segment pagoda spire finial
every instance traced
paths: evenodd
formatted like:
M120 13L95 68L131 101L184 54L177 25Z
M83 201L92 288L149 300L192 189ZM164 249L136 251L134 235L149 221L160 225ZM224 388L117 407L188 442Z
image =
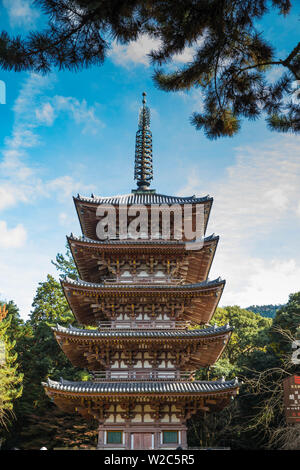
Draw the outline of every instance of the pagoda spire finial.
M134 177L137 182L138 191L147 191L150 185L150 182L153 178L152 151L152 134L150 130L150 111L146 104L146 93L143 91L142 107L139 113L139 119L138 130L136 134L135 162Z

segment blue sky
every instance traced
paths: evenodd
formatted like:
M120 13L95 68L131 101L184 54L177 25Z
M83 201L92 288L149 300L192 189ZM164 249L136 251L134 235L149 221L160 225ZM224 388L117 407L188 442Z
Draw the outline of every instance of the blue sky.
M220 305L236 304L245 307L252 304L285 303L289 294L300 290L300 261L299 238L300 216L300 168L299 159L300 137L269 132L263 119L253 122L244 121L241 132L233 138L211 141L189 124L189 115L201 107L201 94L198 89L187 93L166 93L155 89L151 77L153 72L145 54L156 44L146 36L127 46L113 45L105 65L76 73L55 71L46 77L28 73L0 72L0 79L5 81L7 89L6 104L0 106L1 125L0 138L0 299L16 301L24 318L28 316L37 285L46 278L47 273L57 274L51 263L57 252L64 252L66 233L81 234L72 199L76 193L104 195L128 193L134 188L133 173L135 138L141 94L145 89L151 112L151 128L153 136L154 178L152 186L160 193L176 195L210 195L215 198L207 234L214 232L221 237L210 278L222 276L227 283ZM295 2L292 14L285 19L270 12L260 26L269 40L276 45L279 57L285 57L298 41L300 2ZM43 23L43 16L26 0L2 0L0 12L1 29L23 34ZM192 56L192 50L188 49L176 59L178 65ZM271 73L276 77L278 70Z

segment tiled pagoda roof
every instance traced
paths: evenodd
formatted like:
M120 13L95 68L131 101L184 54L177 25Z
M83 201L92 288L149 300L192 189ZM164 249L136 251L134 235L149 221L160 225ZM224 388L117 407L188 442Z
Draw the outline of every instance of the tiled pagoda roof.
M102 241L98 240L94 240L84 236L77 237L72 234L67 239L78 271L81 279L88 282L101 282L101 280L110 277L110 273L106 258L110 258L116 260L116 257L127 256L136 259L140 258L144 260L153 256L158 256L162 259L171 259L179 264L179 268L176 271L176 279L181 279L182 283L194 283L203 281L207 278L216 250L219 238L213 234L204 238L203 242L200 246L186 247L185 241L177 240L131 240L117 239ZM102 269L100 273L98 264L102 264Z
M204 381L182 382L171 381L167 382L164 381L160 382L149 381L145 382L102 382L98 383L86 381L87 382L74 382L61 379L59 383L50 379L42 385L51 390L74 393L84 393L93 395L102 394L109 394L113 393L120 394L139 394L143 393L150 394L166 394L171 395L172 393L177 394L201 394L205 395L229 390L238 388L239 384L237 379L226 381Z
M86 329L81 329L70 326L68 328L58 325L52 329L57 332L64 333L68 335L91 338L158 338L194 338L214 336L232 331L234 330L229 324L219 327L209 327L201 329L185 330L174 329L158 330L154 330L144 329L146 330L134 329L129 330L121 329L92 329L94 330Z
M100 289L104 291L107 290L117 289L118 290L145 290L149 291L153 290L165 290L186 291L197 290L203 288L208 288L216 286L225 284L225 280L222 280L220 277L212 281L208 280L198 283L193 284L177 285L165 284L164 282L160 284L138 284L114 283L93 283L84 281L79 279L75 280L67 277L62 281L63 286L65 283L77 287L85 287L95 289L95 290Z
M217 306L225 284L225 281L220 278L211 281L207 280L196 284L172 285L163 283L159 284L132 284L114 283L100 284L65 278L61 283L72 311L79 323L92 326L97 324L102 321L106 321L111 319L110 306L117 301L123 303L129 301L134 304L145 303L149 302L159 305L163 304L167 305L168 302L175 303L183 309L174 320L186 320L195 322L199 324L207 324L210 320ZM101 306L101 302L105 302L104 311Z
M208 201L213 201L213 198L208 195L203 197L189 196L190 197L172 196L156 193L149 191L144 192L127 194L123 195L119 195L100 197L102 196L94 196L90 197L82 196L78 194L74 199L75 201L92 203L97 205L102 204L127 204L125 205L138 204L148 205L155 204L195 204L202 203Z
M76 236L73 234L69 235L66 240L82 242L88 244L92 244L100 247L114 245L157 245L180 246L184 247L186 244L186 242L179 240L172 240L150 239L135 239L137 240L129 239L120 239L98 240L94 240L88 237L84 236ZM204 242L207 242L220 239L215 234L211 234L211 235L204 238ZM193 243L193 241L189 243Z
M146 329L116 329L86 330L74 328L66 328L58 326L54 328L55 336L62 349L73 365L91 370L96 370L107 366L107 362L102 359L116 350L121 351L126 355L128 350L133 348L137 351L146 352L150 358L154 347L156 354L173 354L181 364L182 370L193 370L214 364L221 354L229 341L232 331L229 325L225 326L191 330L161 329L152 330Z
M160 194L150 191L136 193L136 192L129 194L104 197L86 197L78 194L77 197L73 197L74 203L76 208L82 231L84 235L93 239L97 240L97 224L100 219L97 215L97 209L99 205L113 205L117 210L119 206L128 207L132 205L137 205L141 204L150 208L154 205L160 206L161 204L172 205L176 204L181 205L189 204L195 207L198 204L203 204L204 214L204 233L206 230L209 216L213 201L213 198L209 196L199 197L192 196L188 197L171 196Z

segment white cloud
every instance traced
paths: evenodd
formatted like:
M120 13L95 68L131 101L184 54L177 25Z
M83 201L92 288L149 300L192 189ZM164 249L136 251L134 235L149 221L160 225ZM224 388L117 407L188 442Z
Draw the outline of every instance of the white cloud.
M69 114L72 119L78 124L83 124L82 133L86 134L89 133L94 134L104 127L103 122L96 116L96 112L95 107L89 107L85 100L80 101L73 97L55 96L53 99L53 106L56 112L65 112Z
M59 220L60 224L64 226L64 224L65 226L68 220L68 214L67 214L63 212L59 214Z
M73 217L72 224L77 223L70 198L71 194L84 190L91 191L96 188L89 188L81 183L80 178L76 178L71 175L59 175L53 179L47 179L44 174L44 169L36 163L30 164L30 151L41 143L39 134L40 126L51 125L59 114L63 113L75 121L80 127L83 132L92 132L100 123L96 115L95 108L88 105L85 101L81 102L71 97L48 97L54 80L53 76L41 77L31 73L24 81L13 107L14 119L11 135L6 138L2 150L2 159L0 163L0 210L8 209L16 206L21 203L31 204L37 202L41 203L42 198L52 198L65 204L67 198ZM13 299L18 305L23 316L29 313L35 289L40 281L49 272L55 272L50 263L51 255L43 254L39 243L35 243L36 234L32 233L27 240L27 233L22 220L18 223L11 226L7 220L0 220L0 298L8 300ZM60 216L59 221L70 228L70 220L66 217ZM45 227L37 224L37 231L44 234ZM26 244L26 249L15 251ZM29 212L29 219L34 214Z
M296 206L296 213L298 216L299 218L300 216L300 201Z
M20 247L24 245L27 237L26 231L22 224L19 224L15 227L11 229L8 228L6 221L0 220L0 244L2 248L16 248Z
M115 64L128 68L133 64L136 65L141 64L147 67L151 64L148 55L152 50L158 50L162 42L158 39L152 38L146 34L144 34L139 36L136 41L132 41L128 44L121 44L116 41L113 41L111 50L109 51L108 55ZM173 55L172 62L175 63L186 63L192 61L195 53L195 47L191 46L192 47L186 47L181 53Z
M9 16L10 25L13 27L22 27L27 29L33 27L36 21L39 16L39 14L37 10L33 8L32 4L33 2L29 0L3 0L3 5L6 9Z
M78 222L78 220L76 216L76 211L75 213L73 209L72 211L67 212L69 213L63 212L59 213L59 217L58 217L60 225L68 228L68 230L72 231L77 224Z
M215 190L216 197L215 214L224 231L230 231L245 240L254 235L262 237L276 229L276 225L294 217L296 213L296 207L300 200L300 165L299 160L300 138L293 136L279 136L262 145L257 145L236 149L237 153L236 164L227 169L227 175Z
M198 88L194 88L190 90L182 90L178 92L177 91L177 96L180 96L190 108L190 112L204 112L204 94L202 90Z
M219 246L213 264L210 277L214 278L220 275L228 281L220 304L238 304L245 307L252 304L283 303L287 301L289 293L300 290L300 255L299 246L293 247L294 241L289 242L289 238L293 231L300 229L299 219L300 195L300 164L299 159L300 137L290 136L275 136L264 144L255 144L251 147L243 147L236 149L237 155L235 164L227 168L225 175L221 179L209 183L209 192L215 198L209 225L209 232L215 232L221 235ZM178 194L199 194L199 188L203 187L203 183L197 175L195 167L190 173L187 183ZM266 246L269 250L264 250L261 246ZM201 195L208 193L205 189ZM289 229L293 229L290 235Z
M51 126L60 114L66 114L81 127L81 132L93 134L105 125L97 118L95 106L89 106L85 100L80 101L72 97L56 96L48 98L47 94L55 82L55 76L42 77L32 73L23 83L19 95L15 101L13 108L14 114L14 125L10 136L6 137L0 165L1 176L0 181L0 210L13 206L21 202L27 202L31 200L35 200L37 196L47 197L54 194L61 201L63 197L70 196L72 191L77 192L82 191L81 182L67 175L48 181L43 181L40 175L40 169L37 165L33 166L28 164L29 151L42 143L38 131L41 126ZM60 183L60 191L57 190Z
M187 177L187 181L186 183L177 193L178 196L190 196L194 195L203 196L203 194L199 195L199 188L201 188L203 184L198 175L198 173L197 168L189 168L189 173Z
M17 256L12 257L12 249L8 250L1 250L0 263L0 299L5 301L14 300L20 311L21 315L24 319L29 315L32 303L38 283L46 279L48 272L56 276L56 269L51 263L51 255L46 253L40 253L38 244L34 246L30 246L25 249L18 250Z
M0 184L0 210L6 209L15 205L20 201L25 202L27 201L27 194L26 196L27 191L24 192L22 188L17 185L7 182L5 182Z
M59 177L50 181L45 183L44 188L46 194L56 194L57 199L61 202L63 202L70 199L72 195L77 193L80 191L84 192L93 189L95 189L90 186L84 186L81 182L76 180L68 175L64 175L66 176Z
M15 101L13 108L15 115L15 119L16 123L25 120L29 121L28 114L30 115L30 118L34 120L34 112L39 98L43 96L45 92L50 90L55 83L56 79L54 75L52 74L46 76L42 76L34 73L30 73L24 81L21 89L19 95Z
M221 305L239 305L246 307L250 305L277 304L287 303L289 294L300 291L300 273L299 260L293 259L281 260L283 259L275 259L253 258L245 253L242 255L237 252L235 257L232 252L231 257L222 255L222 248L219 252L216 257L216 267L226 273L226 278L227 284L221 301Z
M161 45L161 41L157 38L153 38L146 34L141 34L138 39L127 44L119 44L116 40L112 42L112 47L109 52L108 55L115 64L128 68L132 66L141 64L147 67L150 65L150 60L148 55L152 50L156 51L160 49ZM206 35L205 32L202 37L197 41L196 41L190 46L186 46L181 53L175 54L172 57L171 61L166 64L168 69L172 68L174 65L176 66L192 62L197 51L204 43Z
M195 54L195 47L193 46L189 46L191 47L185 47L183 51L180 53L174 55L172 59L173 62L178 63L185 63L192 62L193 58Z
M82 126L82 134L95 134L104 127L103 123L96 115L96 110L95 106L88 106L85 100L80 101L73 97L58 96L54 96L50 101L42 103L39 107L35 109L35 115L38 125L43 125L51 126L60 114L65 113L78 124Z
M5 139L6 146L13 149L24 148L29 148L37 146L39 143L39 137L29 128L25 124L16 126L10 138ZM33 128L33 124L29 126Z
M149 67L149 58L147 55L150 51L159 47L160 41L152 38L147 35L142 35L135 41L133 41L126 45L120 44L116 41L113 42L112 47L108 54L108 55L115 64L120 65L125 67L129 67L133 64L142 64Z
M35 74L30 74L27 79L23 82L19 95L15 101L13 108L14 114L14 123L11 135L4 140L5 145L2 154L3 158L0 164L0 168L2 179L0 179L0 186L5 197L1 204L1 209L6 208L5 201L8 207L19 202L24 202L28 200L28 196L32 194L34 186L39 187L40 183L35 174L37 172L26 163L29 149L33 148L40 144L40 138L36 131L38 126L35 115L35 106L46 89L52 86L53 81L53 77L40 77Z
M52 105L49 103L44 103L41 107L36 109L35 111L37 120L41 123L50 126L53 124L55 117L54 109Z

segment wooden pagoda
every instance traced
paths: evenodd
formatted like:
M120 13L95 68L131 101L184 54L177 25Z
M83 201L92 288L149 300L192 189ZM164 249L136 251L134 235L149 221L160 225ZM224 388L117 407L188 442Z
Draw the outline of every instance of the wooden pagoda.
M74 315L83 328L57 326L54 330L55 337L63 351L74 366L89 369L90 381L74 382L61 379L59 383L51 380L43 384L46 392L60 408L68 412L77 412L87 418L95 418L99 423L98 449L166 449L187 448L186 421L195 413L223 409L238 392L238 380L195 381L195 371L202 367L209 367L217 361L230 338L232 330L228 324L220 327L205 326L211 321L225 284L221 279L207 280L219 238L213 235L205 238L200 249L188 249L184 240L151 238L151 233L140 239L118 237L118 216L116 237L100 241L97 236L97 224L101 218L97 214L97 207L113 206L118 214L120 207L143 206L149 210L153 206L178 204L182 209L187 204L191 204L194 215L198 205L203 208L205 232L212 203L212 197L176 197L159 194L149 187L152 176L152 138L150 130L150 114L144 95L136 141L135 174L139 188L128 195L108 197L75 197L74 201L83 233L81 237L69 236L68 242L80 276L77 280L66 278L60 282Z

